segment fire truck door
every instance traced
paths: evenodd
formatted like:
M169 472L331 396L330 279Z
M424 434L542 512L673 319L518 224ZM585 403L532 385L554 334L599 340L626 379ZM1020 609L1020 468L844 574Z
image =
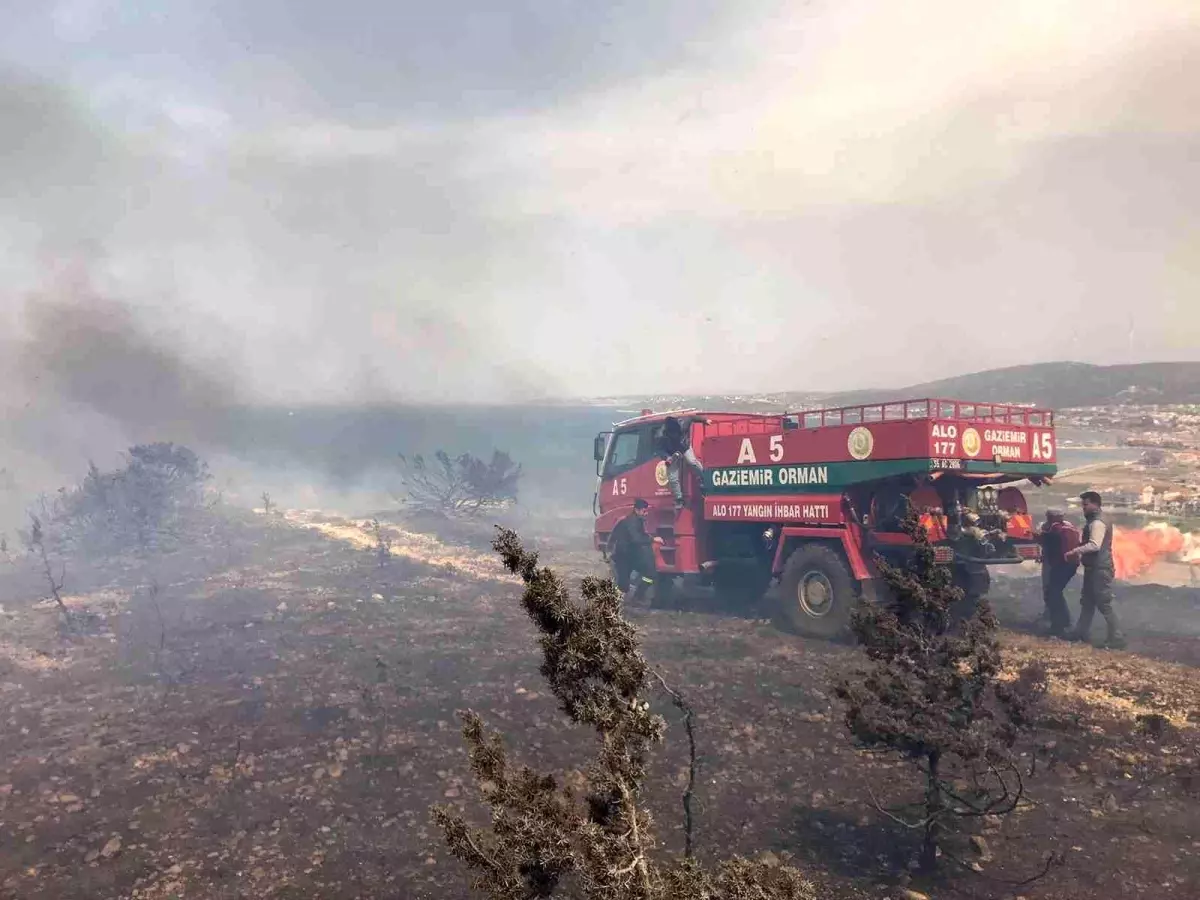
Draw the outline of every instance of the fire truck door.
M631 506L637 498L652 500L656 494L667 489L659 485L660 479L665 483L665 473L658 473L651 425L640 425L616 432L612 437L603 472L600 493L600 507L602 511Z

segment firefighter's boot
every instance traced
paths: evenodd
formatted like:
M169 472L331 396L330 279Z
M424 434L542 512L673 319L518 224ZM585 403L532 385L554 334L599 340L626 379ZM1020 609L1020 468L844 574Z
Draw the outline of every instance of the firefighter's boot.
M1107 629L1107 634L1104 646L1105 649L1114 650L1123 650L1127 648L1127 641L1120 629L1119 622L1115 612L1111 608L1104 613Z
M1086 606L1081 609L1080 615L1075 630L1068 636L1071 641L1090 643L1090 634L1095 611L1093 607Z
M653 589L654 579L635 571L631 574L629 586L623 597L623 604L631 607L640 605L649 591Z

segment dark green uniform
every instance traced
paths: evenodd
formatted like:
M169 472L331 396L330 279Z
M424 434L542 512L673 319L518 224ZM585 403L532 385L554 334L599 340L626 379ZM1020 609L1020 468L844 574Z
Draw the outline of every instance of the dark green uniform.
M656 568L651 537L645 530L645 520L635 513L618 522L611 533L609 548L616 576L615 580L618 586L625 594L628 601L638 600L646 590L653 585Z
M1083 530L1082 539L1083 547L1092 543L1097 524L1102 524L1104 533L1095 550L1085 551L1081 559L1084 573L1081 597L1081 611L1076 633L1077 639L1088 640L1094 615L1098 611L1104 617L1107 627L1107 645L1114 647L1124 646L1124 641L1113 605L1113 586L1115 569L1112 551L1113 530L1096 513L1088 517Z

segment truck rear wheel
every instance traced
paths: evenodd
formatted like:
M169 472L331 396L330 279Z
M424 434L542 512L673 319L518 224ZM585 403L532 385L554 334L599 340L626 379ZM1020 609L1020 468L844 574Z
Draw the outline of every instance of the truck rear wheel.
M845 562L832 548L820 543L808 543L798 548L789 556L781 578L777 620L780 627L794 633L827 639L841 638L847 635L851 612L857 601L855 581Z

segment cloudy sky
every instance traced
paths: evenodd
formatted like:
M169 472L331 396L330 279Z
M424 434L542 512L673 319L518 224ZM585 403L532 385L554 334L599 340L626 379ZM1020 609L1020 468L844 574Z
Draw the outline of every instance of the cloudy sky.
M769 0L439 0L0 0L0 323L11 340L38 341L62 313L128 306L139 328L218 382L255 398L289 402L358 399L520 399L528 396L722 390L833 389L909 383L970 370L1044 360L1200 359L1200 5L1193 0L1015 0L1003 3L956 0L773 2ZM94 350L75 351L85 368Z

